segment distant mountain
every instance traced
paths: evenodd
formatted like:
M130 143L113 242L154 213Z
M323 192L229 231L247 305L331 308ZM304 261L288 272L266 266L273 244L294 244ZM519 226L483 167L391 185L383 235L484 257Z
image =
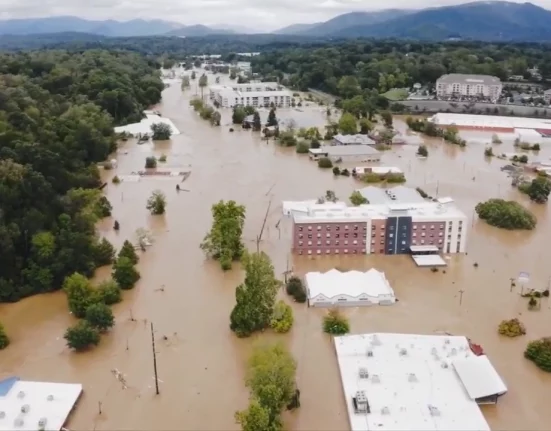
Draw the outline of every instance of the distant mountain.
M212 26L209 26L212 30L217 31L229 32L237 34L253 34L262 33L261 31L250 28L244 26L234 25L216 25Z
M95 21L69 16L60 16L45 18L4 20L0 22L0 35L16 35L49 34L55 33L74 32L103 35L101 36L120 37L158 35L164 34L173 29L181 27L181 24L167 21L157 20L146 20L138 19L122 22L112 20L102 21Z
M89 44L100 43L106 40L106 36L79 32L60 32L56 33L37 34L25 35L2 35L0 38L0 49L39 49L45 46L52 47L65 47L69 44Z
M332 33L332 37L354 38L359 37L368 37L385 38L389 37L428 40L443 40L451 37L456 38L491 41L551 41L551 11L542 8L530 3L521 4L502 1L480 1L461 5L426 9L392 19L377 23L364 23L340 29Z
M302 34L314 28L323 23L312 23L310 24L294 24L277 30L272 32L273 34L290 35Z
M180 28L175 29L165 33L166 36L194 37L198 37L216 34L235 34L235 32L230 30L216 29L212 28L202 25L191 25L189 26L180 26Z
M376 24L383 22L415 12L416 11L397 9L389 9L385 10L368 12L352 12L340 15L323 23L313 24L299 24L282 29L275 32L277 34L294 34L308 36L326 36L331 35L355 26ZM281 33L284 29L286 33Z

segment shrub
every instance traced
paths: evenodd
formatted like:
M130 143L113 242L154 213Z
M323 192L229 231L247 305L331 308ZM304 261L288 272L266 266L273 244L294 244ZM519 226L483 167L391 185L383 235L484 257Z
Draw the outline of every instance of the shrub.
M530 230L534 229L536 225L536 219L534 215L523 207L518 203L514 201L506 201L502 199L491 199L487 201L476 204L475 210L479 217L484 220L489 224L496 227L511 230L519 229Z
M353 192L352 193L349 199L351 203L355 206L357 206L368 203L368 200L357 190Z
M502 142L498 136L497 134L493 134L492 137L492 143L495 144L501 144Z
M487 147L486 149L485 147L484 153L485 157L490 157L494 156L493 150L492 147Z
M273 315L270 324L271 328L275 331L279 333L284 333L288 332L291 328L294 321L292 308L287 304L281 300L275 304Z
M145 163L145 168L156 168L157 166L157 160L155 157L151 156L152 157L147 157Z
M103 303L107 305L110 305L121 302L122 298L122 293L120 288L117 283L113 280L108 280L101 283L97 286L96 290Z
M121 182L120 178L116 175L112 178L112 183L115 184L119 184Z
M350 329L348 320L341 314L339 310L335 308L330 310L324 318L323 321L323 328L324 332L333 335L343 335L348 333Z
M526 331L524 325L516 318L508 320L504 320L499 324L498 331L499 334L510 337L515 337L525 335Z
M0 322L0 350L4 349L8 346L10 342L8 337L2 324Z
M296 152L299 154L306 154L308 153L310 148L307 142L301 141L303 142L299 142L296 146Z
M320 147L321 145L318 139L317 138L313 138L310 143L310 148L315 149L321 148Z
M100 337L99 331L90 325L87 321L83 320L78 322L77 324L67 329L64 335L64 338L67 342L67 346L77 351L82 351L92 346L99 345Z
M166 199L164 194L161 191L157 190L152 193L147 202L146 208L154 215L161 215L165 213L166 205Z
M302 303L306 302L307 297L305 288L301 279L295 276L291 276L287 282L286 287L286 292L295 299L296 302Z
M524 354L525 357L533 362L542 370L547 372L551 372L551 337L545 337L538 340L532 341L528 344Z
M338 166L334 166L336 167L333 167L332 171L334 176L339 176L341 174L340 169Z
M152 139L155 140L169 140L172 133L172 129L168 124L162 123L157 123L150 126L153 133Z
M539 303L538 299L535 298L537 297L531 296L529 301L528 302L528 309L530 310L534 310L537 308L538 308Z
M528 185L524 186L519 186L519 190L525 193L529 196L531 200L537 203L546 203L551 192L551 181L547 178L543 176L539 176L532 180Z
M318 160L318 167L321 168L328 169L333 167L333 163L332 163L331 159L330 159L326 157L323 157Z
M159 161L159 162L163 162L163 163L167 161L167 156L163 154L163 155L160 156Z
M345 168L341 170L340 175L343 176L349 177L350 175L350 173L348 169Z
M105 332L114 326L114 317L112 311L110 307L103 303L91 304L88 308L87 307L85 318L88 323L94 328L101 332Z

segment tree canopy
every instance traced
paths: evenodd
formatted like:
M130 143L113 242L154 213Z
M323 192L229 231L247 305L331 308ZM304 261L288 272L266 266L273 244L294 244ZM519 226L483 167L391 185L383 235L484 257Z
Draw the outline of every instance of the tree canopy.
M155 69L156 63L129 52L95 50L74 52L47 50L37 52L0 54L0 209L0 301L15 301L26 296L59 289L67 276L77 272L89 277L97 267L104 264L109 256L105 242L101 245L94 228L95 223L111 207L99 202L100 178L96 163L104 160L115 148L114 125L141 120L143 108L159 102L164 87Z
M531 230L535 228L537 222L535 216L521 205L514 201L508 201L501 199L491 199L485 202L482 202L476 205L475 209L479 217L484 220L489 224L496 227L512 230L518 229Z

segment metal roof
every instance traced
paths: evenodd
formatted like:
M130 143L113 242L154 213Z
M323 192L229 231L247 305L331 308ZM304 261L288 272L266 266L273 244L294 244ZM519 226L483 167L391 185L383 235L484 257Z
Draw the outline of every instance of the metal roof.
M486 75L457 74L447 74L442 76L437 80L437 84L439 83L452 84L456 83L467 84L475 84L496 85L500 85L501 83L500 79L494 76Z

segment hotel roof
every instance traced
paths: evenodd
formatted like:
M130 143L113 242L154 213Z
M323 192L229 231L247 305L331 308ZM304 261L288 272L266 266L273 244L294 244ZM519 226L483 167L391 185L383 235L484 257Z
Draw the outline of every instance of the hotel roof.
M422 203L426 202L416 190L412 188L404 186L399 186L388 188L384 188L373 186L369 186L356 190L360 193L367 199L370 204L377 204L375 205L398 203Z
M373 268L365 272L357 271L350 271L342 272L336 269L330 270L324 273L318 272L310 272L305 275L306 284L311 298L321 294L329 299L339 295L345 294L353 297L357 297L363 294L373 298L390 295L394 297L394 292L387 279L384 273Z
M337 337L334 339L341 379L352 431L368 430L391 431L484 431L490 429L477 403L475 398L504 394L507 389L486 357L477 357L471 350L467 338L462 336L378 333ZM356 397L358 391L363 391L369 405L370 414L355 413L352 397ZM456 368L464 368L460 373Z
M26 381L21 381L16 376L0 381L0 431L9 431L18 430L25 431L30 430L58 431L62 428L82 391L82 384L72 384Z
M354 207L348 207L344 209L338 208L330 210L322 209L311 209L306 213L293 213L295 223L317 223L360 222L364 222L370 219L385 219L390 216L411 216L414 221L445 221L451 219L466 219L465 215L461 210L457 208L453 202L442 204L435 202L422 202L418 203L370 204L361 205Z
M447 74L441 76L437 81L437 83L441 83L452 84L454 83L471 84L499 85L501 82L499 78L494 76L486 75L459 74Z

